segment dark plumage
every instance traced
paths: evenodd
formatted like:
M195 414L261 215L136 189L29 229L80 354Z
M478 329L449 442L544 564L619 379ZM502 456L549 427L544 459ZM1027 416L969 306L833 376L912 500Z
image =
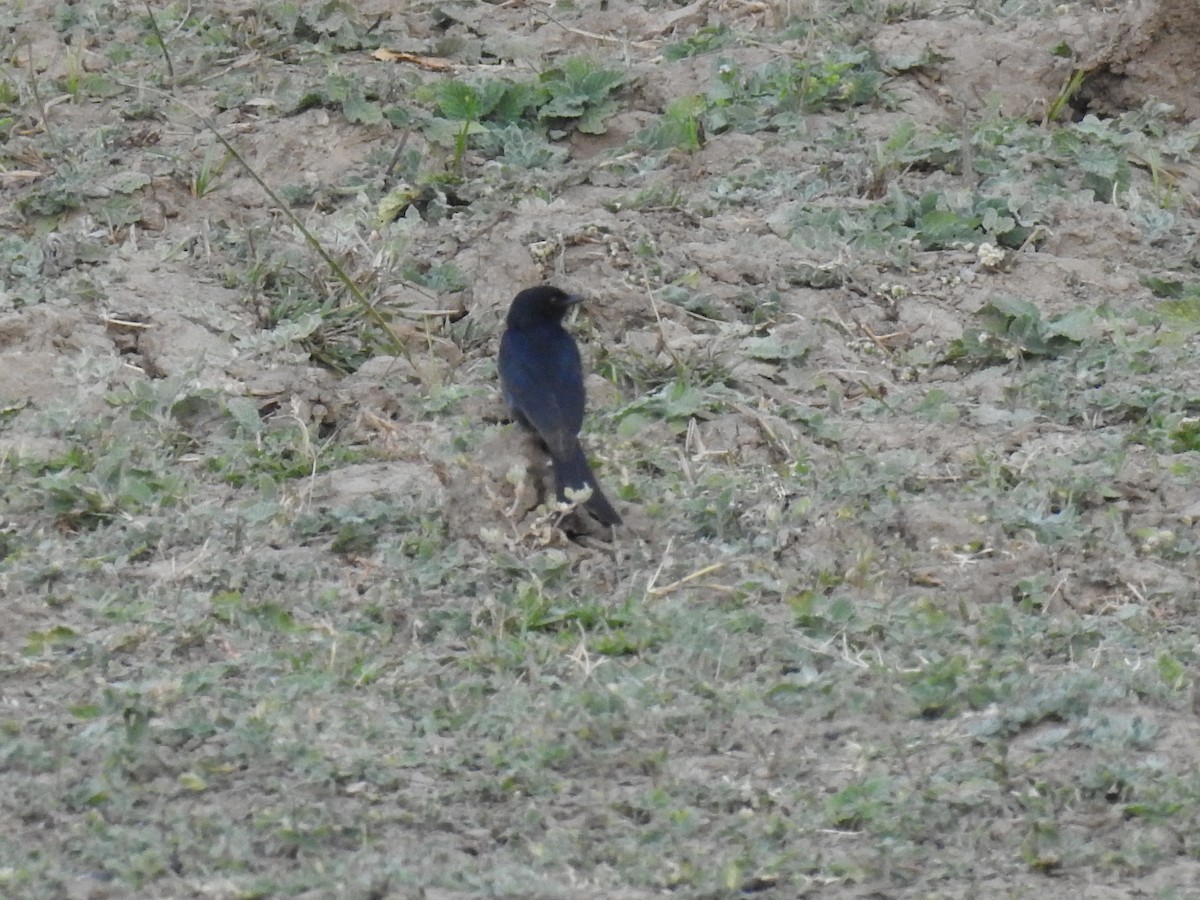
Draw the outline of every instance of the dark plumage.
M514 300L508 313L499 351L499 369L504 398L517 421L539 437L552 460L558 500L566 500L565 489L591 487L591 496L584 506L604 525L619 525L623 520L605 496L589 466L578 437L584 418L585 395L580 355L575 341L562 326L562 320L570 307L582 299L550 286L540 286L521 291Z

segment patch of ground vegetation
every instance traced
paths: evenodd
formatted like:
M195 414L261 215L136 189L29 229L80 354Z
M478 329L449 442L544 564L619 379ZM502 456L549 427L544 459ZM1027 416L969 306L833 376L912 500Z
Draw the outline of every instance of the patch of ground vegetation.
M1142 4L1135 16L1079 5L980 4L960 13L882 3L280 4L224 7L26 0L0 11L0 469L0 807L0 895L15 897L797 897L1188 897L1200 890L1200 778L1195 690L1200 443L1197 127L1172 75L1156 83L1146 53L1177 61L1190 44L1146 38L1184 24L1179 3ZM586 294L574 323L591 374L586 444L628 523L609 540L565 536L557 509L537 508L520 439L503 420L493 359L503 314L516 290L546 280ZM965 58L1002 60L990 80Z

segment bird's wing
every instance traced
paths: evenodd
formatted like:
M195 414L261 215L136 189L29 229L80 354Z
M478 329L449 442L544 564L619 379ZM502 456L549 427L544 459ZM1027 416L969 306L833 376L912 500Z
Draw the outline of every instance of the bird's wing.
M581 430L584 411L584 391L578 351L572 340L556 341L549 347L536 344L526 333L510 332L505 334L501 349L501 375L505 400L513 411L522 415L553 449L563 441L558 435L569 434L573 439Z

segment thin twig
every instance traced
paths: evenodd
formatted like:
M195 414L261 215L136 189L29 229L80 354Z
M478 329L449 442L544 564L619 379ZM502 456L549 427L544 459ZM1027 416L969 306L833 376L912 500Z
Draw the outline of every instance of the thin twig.
M706 575L724 568L726 563L716 563L705 567L670 584L657 588L650 589L648 593L650 597L659 598L675 591L693 581Z
M164 57L168 75L168 84L174 88L175 76L172 61L169 55L166 41L159 28L154 14L148 0L143 0L149 19L151 28L159 42L162 53Z

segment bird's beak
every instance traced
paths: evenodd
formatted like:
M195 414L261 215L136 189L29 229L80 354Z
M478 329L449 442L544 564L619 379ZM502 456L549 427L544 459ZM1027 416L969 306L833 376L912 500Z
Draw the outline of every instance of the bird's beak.
M583 296L579 294L567 294L563 301L565 305L570 306L582 303L584 300Z

